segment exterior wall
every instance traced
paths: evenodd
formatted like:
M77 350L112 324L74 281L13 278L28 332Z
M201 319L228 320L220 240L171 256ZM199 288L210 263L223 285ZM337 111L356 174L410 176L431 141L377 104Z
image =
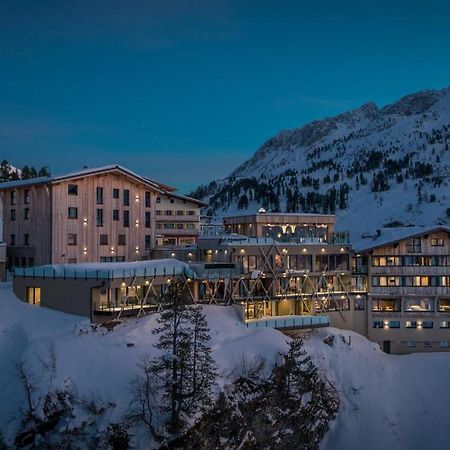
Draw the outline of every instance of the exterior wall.
M151 248L155 242L155 207L156 191L147 186L135 182L130 178L117 173L105 173L66 181L53 185L52 207L54 212L52 219L52 263L83 262L98 262L102 258L121 258L125 261L148 259L150 252L150 248L145 248L145 236L150 235ZM68 207L78 207L78 219L68 219ZM97 204L96 187L103 188L103 204ZM76 184L78 188L78 195L68 195L68 184ZM97 209L103 210L103 226L97 226ZM68 234L77 234L77 245L68 245ZM145 192L150 192L151 200L150 208L145 206ZM124 206L124 190L129 190L129 206ZM124 211L129 211L129 227L124 227ZM100 245L100 235L108 235L108 245ZM149 228L145 226L145 212L150 212L151 219ZM126 245L118 245L118 234L125 235ZM119 189L119 199L113 199L113 189ZM113 210L119 210L119 220L113 220Z
M367 310L354 310L353 304L351 309L346 311L330 311L326 313L330 318L330 324L331 326L339 329L350 330L360 334L367 337Z
M162 194L157 196L156 211L156 233L158 237L157 242L159 246L174 245L186 245L195 244L198 239L200 231L200 209L199 205L186 199L177 197L172 195L164 195Z
M297 214L288 214L278 213L274 214L268 213L261 213L259 214L230 217L224 218L224 224L226 232L231 233L235 233L251 237L263 237L266 235L264 231L265 227L269 226L276 227L280 227L282 233L288 232L294 234L297 228L312 226L318 226L326 229L326 233L327 237L331 236L334 230L335 216L331 215Z
M41 289L41 306L61 311L70 314L78 315L90 318L91 314L90 300L91 298L91 288L99 285L99 281L95 280L84 280L80 279L74 280L58 278L54 279L49 278L45 279L41 278L23 277L14 277L13 290L16 296L23 301L27 302L27 287L37 287Z
M36 185L6 190L1 192L4 208L4 239L8 246L7 254L8 256L8 263L10 267L19 266L27 266L48 264L51 260L51 219L52 215L51 202L51 189L49 185ZM11 193L15 191L16 199L16 205L11 205ZM29 202L25 204L25 194L27 190L29 193ZM25 219L25 209L29 209L29 219ZM15 210L15 220L11 220L11 210ZM25 235L29 235L29 242L27 246L25 240ZM12 246L11 235L15 235L15 242Z
M450 239L448 233L442 230L420 236L420 248L408 246L408 239L401 240L393 244L374 249L369 256L369 286L368 315L368 339L378 343L386 351L398 354L428 351L448 351L450 344L450 328L443 328L450 320L450 308L439 310L440 301L450 306L450 257ZM425 284L431 283L431 276L435 280L432 284L443 283L445 286L411 286L412 283ZM424 323L432 322L434 328L424 328ZM444 245L432 245L432 242L441 239ZM374 286L380 279L385 286ZM429 310L425 310L421 305L429 305ZM443 265L431 265L442 261ZM416 264L415 262L422 262L426 265ZM386 259L384 257L398 257Z

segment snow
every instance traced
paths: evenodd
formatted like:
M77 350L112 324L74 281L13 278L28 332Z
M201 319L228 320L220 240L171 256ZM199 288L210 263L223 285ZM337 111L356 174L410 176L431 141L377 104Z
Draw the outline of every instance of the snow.
M303 175L321 180L319 190L315 191L311 186L299 187L299 192L305 196L308 192L324 193L333 187L337 189L345 182L350 186L348 202L350 206L344 210L337 209L336 231L350 231L351 241L359 240L363 232L376 230L391 222L399 222L407 226L427 226L450 223L450 219L446 213L448 207L450 172L450 152L446 148L450 143L450 88L439 91L426 91L408 96L387 107L378 109L374 104L364 105L359 109L311 123L296 129L283 131L263 144L249 160L237 168L229 177L242 178L255 178L264 183L288 171L297 171L299 181ZM355 176L349 177L346 172L354 162L362 159L371 150L384 152L387 158L398 161L410 154L412 163L432 163L433 175L416 179L411 176L398 183L394 175L389 180L390 190L383 192L371 192L372 176L384 168L381 166L363 173L368 182L357 189ZM244 212L237 207L239 195L229 206L227 202L213 213L218 217L240 215ZM324 176L330 175L331 179L337 173L334 168L324 167L314 168L311 164L331 160L342 169L337 182L323 183ZM229 178L217 180L217 191L235 182ZM256 212L262 205L250 198L248 212ZM286 208L286 197L282 192L279 199L281 212ZM428 140L438 130L442 138L433 142ZM320 148L320 156L307 158ZM421 185L422 200L418 198L418 185ZM286 176L285 183L289 187L290 176ZM442 184L436 183L436 178L441 179ZM430 201L432 194L436 201Z
M185 275L192 278L196 277L195 272L191 270L188 264L174 259L161 259L157 260L150 260L130 262L94 263L64 264L60 264L48 265L30 268L15 268L15 275L51 277L70 277L105 278L109 279L139 276L156 276Z
M322 373L335 385L341 398L340 411L321 447L328 450L353 449L378 450L383 448L418 450L425 448L441 450L448 449L448 402L450 398L448 383L450 376L450 354L442 353L395 356L383 354L377 346L356 333L329 328L323 328L305 336L305 347ZM118 421L127 408L130 396L129 384L135 373L137 364L143 356L155 356L158 350L152 347L158 337L151 333L157 323L155 314L138 319L131 319L108 332L102 328L92 329L86 320L51 310L20 302L11 292L11 283L0 285L0 411L0 428L9 444L19 424L18 415L25 398L20 384L15 374L15 363L22 359L39 375L45 376L36 357L45 357L51 344L54 348L57 364L55 385L70 383L79 395L113 402L117 405L107 417L109 421ZM219 388L250 368L261 358L265 359L267 373L287 347L287 337L274 329L250 329L242 325L233 307L205 306L204 309L210 329L213 354L220 372ZM330 333L336 337L331 347L322 342Z

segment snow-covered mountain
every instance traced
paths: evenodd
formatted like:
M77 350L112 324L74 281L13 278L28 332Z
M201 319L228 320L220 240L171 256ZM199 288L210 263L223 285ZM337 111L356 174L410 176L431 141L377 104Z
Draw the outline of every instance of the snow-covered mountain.
M362 232L372 230L382 226L446 224L450 222L450 206L448 186L450 171L450 87L439 91L428 90L410 95L380 109L372 102L338 116L312 122L302 127L283 131L263 144L250 159L237 168L229 177L199 188L195 194L209 201L208 213L218 217L239 212L254 212L261 206L271 211L336 213L338 217L337 229L351 231L353 239Z

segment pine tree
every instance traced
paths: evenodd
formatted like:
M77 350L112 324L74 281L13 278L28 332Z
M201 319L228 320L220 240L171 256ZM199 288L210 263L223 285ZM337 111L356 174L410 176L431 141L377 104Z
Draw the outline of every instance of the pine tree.
M0 181L5 182L10 180L11 168L7 160L3 160L0 164Z

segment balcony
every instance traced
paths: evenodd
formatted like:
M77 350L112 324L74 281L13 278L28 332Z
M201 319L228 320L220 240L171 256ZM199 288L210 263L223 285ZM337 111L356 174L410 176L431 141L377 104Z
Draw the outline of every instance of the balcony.
M157 229L157 235L168 236L197 236L199 235L199 231L196 227L195 229Z
M177 222L177 223L182 222L197 222L201 221L199 215L156 215L156 221L159 222L164 222L168 223Z
M246 320L246 324L247 328L257 329L262 328L289 329L293 330L296 329L310 329L330 326L330 319L328 316L294 315L289 316L283 316L267 317L259 319L252 319Z

